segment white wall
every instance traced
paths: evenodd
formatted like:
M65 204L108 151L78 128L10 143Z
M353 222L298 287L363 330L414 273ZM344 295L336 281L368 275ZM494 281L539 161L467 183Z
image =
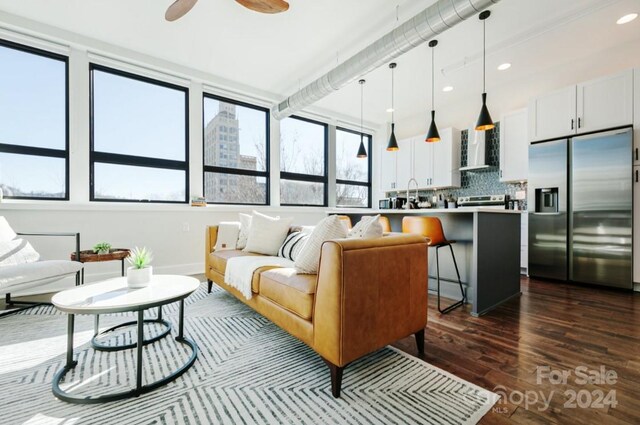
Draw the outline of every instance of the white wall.
M92 205L24 206L2 203L0 212L17 232L81 232L81 249L90 249L95 243L106 241L117 247L129 248L146 246L154 252L153 265L157 273L186 274L204 273L204 247L206 226L225 221L238 221L238 210L251 213L252 207L208 207L136 205L126 206L104 206L97 208ZM28 237L31 243L44 259L67 259L75 249L74 237ZM320 209L263 207L255 209L266 214L294 218L294 224L313 225L326 215ZM120 275L120 262L106 262L102 263L86 263L85 268L85 281L90 282ZM73 279L47 286L46 291L73 286ZM43 292L39 290L33 290L28 293Z

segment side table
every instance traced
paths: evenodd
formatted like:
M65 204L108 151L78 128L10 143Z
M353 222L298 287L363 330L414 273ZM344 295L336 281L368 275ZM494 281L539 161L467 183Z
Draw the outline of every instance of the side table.
M125 266L124 262L130 253L130 249L124 248L116 248L110 250L110 252L106 254L98 254L91 250L79 251L79 260L76 252L72 252L69 258L73 261L78 261L82 263L116 261L121 261L121 276L125 276ZM81 284L84 285L84 266L81 272Z

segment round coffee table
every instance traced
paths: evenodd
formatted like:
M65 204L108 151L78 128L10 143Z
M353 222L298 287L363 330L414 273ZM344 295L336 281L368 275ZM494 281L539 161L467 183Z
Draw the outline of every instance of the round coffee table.
M132 289L127 286L126 278L116 278L85 286L79 286L53 295L52 302L56 308L68 314L67 354L65 366L57 372L53 380L52 389L55 396L60 399L69 402L85 404L104 403L138 396L151 391L176 379L192 366L197 357L197 344L184 336L184 299L197 290L201 282L194 278L174 275L155 275L148 287ZM78 364L73 358L74 319L76 314L88 314L95 315L95 334L92 340L93 349L104 351L117 351L132 348L137 348L136 387L128 391L94 396L76 396L63 391L59 385L66 373ZM180 301L178 335L175 340L190 347L192 352L186 363L169 375L152 383L142 384L142 349L144 345L150 344L170 334L171 328L170 323L162 319L162 305ZM121 327L137 325L137 342L132 344L109 346L98 343L98 337ZM137 312L137 320L121 324L99 333L99 314ZM166 328L161 334L147 340L144 339L144 322L154 322L163 324ZM158 307L158 318L144 320L144 310Z

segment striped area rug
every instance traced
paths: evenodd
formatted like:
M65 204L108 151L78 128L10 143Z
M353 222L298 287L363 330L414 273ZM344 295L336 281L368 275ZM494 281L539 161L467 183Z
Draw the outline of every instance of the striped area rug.
M329 374L324 363L312 350L219 288L208 295L204 285L186 301L185 333L200 345L198 359L192 368L179 379L139 398L99 405L79 405L62 402L52 395L51 382L55 372L64 365L66 341L66 315L50 307L39 307L0 320L0 352L1 424L362 424L474 424L489 411L498 397L494 394L390 347L378 351L348 366L345 371L341 399L331 397ZM75 339L77 366L65 379L62 388L78 395L121 391L135 382L135 350L112 352L94 351L89 345L93 330L93 316L77 316ZM183 364L190 352L168 337L144 348L144 381L157 380ZM133 314L101 315L101 327L105 328L134 318ZM104 343L127 342L135 338L134 328L125 328ZM177 327L177 304L163 307L164 316ZM162 329L150 325L144 329L147 337Z

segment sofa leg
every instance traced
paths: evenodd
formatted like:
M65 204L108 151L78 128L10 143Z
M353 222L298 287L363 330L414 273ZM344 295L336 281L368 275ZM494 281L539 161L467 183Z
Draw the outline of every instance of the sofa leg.
M331 377L331 384L332 394L334 398L340 398L341 386L344 367L339 367L324 359L323 359L329 368Z
M211 293L212 289L212 284L213 284L212 280L208 279L207 281L208 285L208 293Z
M425 330L424 328L414 334L419 355L419 356L423 356L424 354L424 346Z

